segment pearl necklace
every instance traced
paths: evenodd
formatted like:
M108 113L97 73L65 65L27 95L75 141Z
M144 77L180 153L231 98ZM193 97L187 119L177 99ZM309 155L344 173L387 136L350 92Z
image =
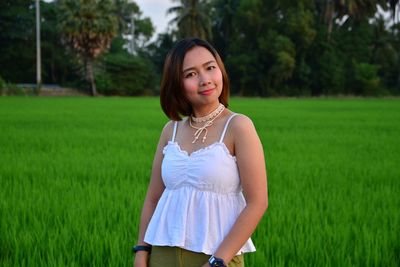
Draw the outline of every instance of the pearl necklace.
M204 143L207 137L208 130L207 127L211 126L216 118L224 111L225 107L223 104L220 104L217 109L212 112L208 115L203 117L197 118L190 116L189 120L189 124L191 128L196 129L196 131L194 134L194 139L191 143L195 143L203 132L204 131L205 133L202 139L203 144ZM207 122L201 127L196 127L192 125L192 120L195 122Z

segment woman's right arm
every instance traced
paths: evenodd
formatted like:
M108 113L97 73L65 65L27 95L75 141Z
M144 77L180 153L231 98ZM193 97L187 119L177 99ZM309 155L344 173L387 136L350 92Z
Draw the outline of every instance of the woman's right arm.
M154 158L153 163L150 182L146 195L142 209L139 229L137 245L143 245L148 246L149 244L145 243L144 240L145 233L150 220L153 214L157 204L165 188L164 184L161 177L161 165L163 158L163 148L171 138L172 135L173 123L169 121L165 126L161 134L160 138ZM134 265L136 267L146 267L148 260L148 252L144 251L138 251L135 256Z

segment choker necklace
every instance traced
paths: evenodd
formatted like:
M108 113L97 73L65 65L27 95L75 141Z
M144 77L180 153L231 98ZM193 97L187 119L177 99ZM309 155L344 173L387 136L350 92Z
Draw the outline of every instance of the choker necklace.
M194 134L194 139L191 143L195 143L203 132L204 131L205 133L202 139L203 144L204 143L207 137L208 130L207 127L211 126L216 118L224 111L225 107L224 105L220 103L217 109L210 113L210 114L203 117L197 118L190 116L189 120L189 124L191 128L196 129L196 131ZM192 125L192 120L195 122L207 122L201 127L196 127Z
M192 115L191 118L195 123L199 123L208 121L214 118L220 114L224 109L225 107L224 105L220 103L218 107L213 111L209 114L205 116L197 118Z

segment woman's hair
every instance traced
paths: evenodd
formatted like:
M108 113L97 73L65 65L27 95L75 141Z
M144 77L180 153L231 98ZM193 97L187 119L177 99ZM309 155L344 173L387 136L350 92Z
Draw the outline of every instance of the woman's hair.
M217 51L206 41L196 38L186 38L177 42L173 48L169 52L166 57L163 70L163 78L161 83L160 96L161 107L166 115L171 119L176 121L181 120L181 115L186 116L191 115L193 111L190 103L186 98L183 88L183 75L182 71L183 67L183 61L185 56L188 51L195 47L204 47L213 55L222 73L223 81L223 86L221 94L219 97L219 101L226 107L228 107L229 89L229 80L223 63Z

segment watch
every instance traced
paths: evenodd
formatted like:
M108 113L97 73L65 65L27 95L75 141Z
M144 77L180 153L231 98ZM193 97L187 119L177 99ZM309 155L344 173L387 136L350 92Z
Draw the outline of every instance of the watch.
M209 260L208 261L210 266L213 267L227 267L222 259L218 258L214 256L211 256Z

